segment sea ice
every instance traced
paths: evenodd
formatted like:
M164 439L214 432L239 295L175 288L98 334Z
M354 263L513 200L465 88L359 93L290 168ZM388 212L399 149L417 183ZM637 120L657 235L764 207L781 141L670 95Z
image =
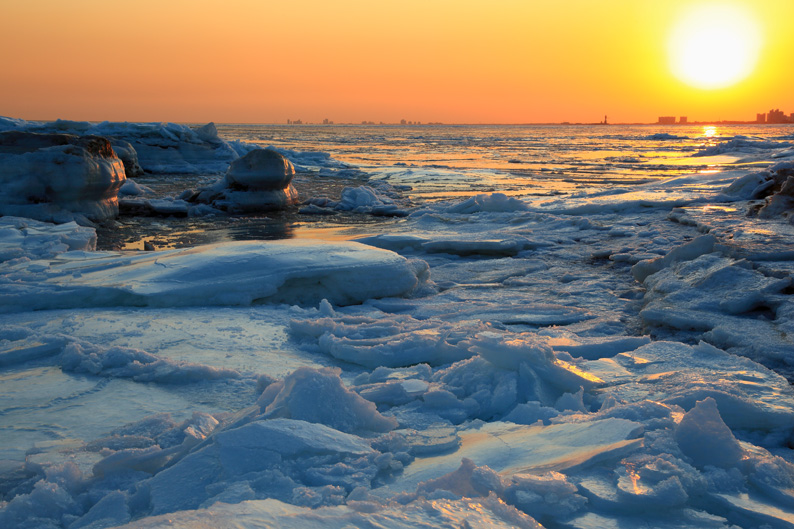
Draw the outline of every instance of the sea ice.
M150 123L104 122L96 124L83 121L57 120L53 122L36 122L0 117L0 131L70 134L79 136L90 135L107 138L122 161L128 177L140 176L144 172L159 174L220 174L225 172L233 161L260 146L240 141L228 141L219 137L215 123L209 123L195 130L185 125L173 123ZM300 172L310 172L323 176L335 176L358 175L359 171L349 165L332 158L328 152L303 152L285 149L276 149L295 164Z
M297 192L291 184L295 171L292 163L276 151L268 149L253 149L242 157L232 162L224 177L209 187L200 190L189 200L210 205L213 209L233 213L248 213L279 209L297 202L298 198Z
M315 303L324 297L336 305L359 303L371 298L406 295L421 287L427 279L427 265L420 261L410 261L393 253L354 243L333 243L317 241L294 240L264 243L256 242L227 243L186 249L142 253L138 252L67 252L50 261L14 261L2 265L2 281L7 294L0 304L6 312L26 307L30 310L61 308L123 306L156 306L163 307L213 305L250 305L254 303Z
M97 238L95 228L79 226L74 221L58 225L37 221L32 219L9 216L1 216L0 221L0 263L18 258L27 259L44 259L53 258L59 254L69 251L95 251Z
M496 498L489 497L480 499L415 501L407 505L372 505L368 502L354 503L348 506L321 507L313 509L291 505L274 499L247 501L234 506L220 503L206 509L181 511L177 513L143 519L121 527L125 529L140 529L160 527L164 524L176 528L192 528L202 523L215 527L238 525L244 527L280 527L286 529L324 528L329 529L371 526L375 524L393 529L414 529L418 527L433 527L441 529L458 529L462 527L478 527L532 529L541 529L541 525L530 517L505 504Z
M510 212L523 211L528 209L527 204L520 200L515 198L509 197L501 193L494 193L489 195L483 194L478 195L451 207L447 208L447 212L452 213L457 213L472 214L482 212Z
M714 235L705 235L672 250L664 257L638 263L631 269L634 276L645 284L644 306L640 314L645 324L649 326L695 332L703 339L737 353L754 358L769 366L790 366L794 361L794 344L787 331L790 321L785 315L792 311L792 302L786 293L791 284L791 276L779 277L755 268L751 261L729 257L730 249L716 245Z
M46 221L66 222L79 219L84 225L88 220L102 220L112 218L118 215L117 193L126 179L122 162L116 156L107 140L96 136L79 137L62 134L41 134L26 132L9 131L0 133L0 214L26 217Z
M308 199L305 207L301 209L301 213L314 214L325 214L337 211L344 211L381 216L404 217L408 215L408 201L393 187L380 180L371 184L357 187L347 187L342 191L340 200L335 201L325 197L316 197Z
M0 524L4 527L133 527L217 525L305 527L475 527L704 527L791 527L794 483L791 455L794 394L787 379L754 360L779 368L790 358L792 329L790 225L777 219L746 218L744 211L767 178L738 170L557 197L508 198L497 193L425 205L396 224L368 227L367 244L302 241L235 243L161 252L94 252L95 230L4 217L0 222L0 278L5 306L0 334L2 462L0 468ZM403 169L383 172L401 183L433 174L452 181L454 170ZM189 133L165 126L178 141L214 142L218 131L210 125ZM95 126L84 122L57 122L50 127L86 132ZM356 187L349 204L372 197ZM20 128L30 124L0 119L1 127ZM239 157L251 147L229 143ZM317 154L315 169L329 160Z
M720 416L716 402L712 397L696 403L695 407L685 414L675 429L674 436L681 449L693 462L698 468L708 465L725 468L731 468L736 466L742 458L743 454L742 448Z
M330 370L319 370L308 368L300 368L281 381L271 384L257 401L263 412L263 418L287 418L325 424L343 432L386 432L398 427L395 419L382 416L371 401L363 399L360 395L345 388L338 372Z
M380 312L369 315L336 317L332 311L320 318L294 319L290 322L290 333L298 339L316 340L318 350L341 360L371 368L382 366L389 367L399 367L422 363L437 365L446 364L469 356L467 343L463 342L466 336L465 332L459 330L453 325L437 320L418 320L408 315L389 316Z

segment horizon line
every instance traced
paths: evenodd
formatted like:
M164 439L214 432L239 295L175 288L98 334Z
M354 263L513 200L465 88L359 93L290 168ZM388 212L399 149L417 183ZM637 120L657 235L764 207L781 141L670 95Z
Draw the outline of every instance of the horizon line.
M454 126L606 126L650 126L654 125L682 127L690 125L733 124L744 125L792 125L794 122L773 123L750 120L740 120L724 119L689 121L685 123L637 122L571 122L567 121L555 122L517 122L513 123L495 122L439 122L435 121L402 123L398 122L335 122L331 121L327 123L319 122L283 122L207 121L169 121L165 120L149 121L133 121L125 120L121 121L107 120L80 120L59 118L53 119L26 119L0 115L12 119L21 119L25 121L32 121L49 122L64 121L98 123L108 122L123 123L173 123L185 125L204 125L211 123L218 125L251 125L296 127L307 126L370 126L374 127L383 126L401 127Z

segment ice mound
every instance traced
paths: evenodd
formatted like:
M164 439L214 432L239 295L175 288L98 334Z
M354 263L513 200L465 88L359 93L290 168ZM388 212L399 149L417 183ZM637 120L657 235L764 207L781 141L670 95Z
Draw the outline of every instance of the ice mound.
M249 305L255 303L315 303L324 298L337 305L357 304L372 298L409 295L428 281L427 265L421 261L410 261L396 254L355 243L337 243L307 240L288 240L275 242L237 242L158 252L102 253L67 252L50 261L29 261L6 263L0 270L6 294L1 303L3 311L30 309L117 306L155 306L159 307L217 305Z
M426 238L408 235L385 234L359 238L358 241L370 245L395 251L423 252L428 254L439 253L465 257L476 256L499 257L511 257L516 256L522 252L547 245L547 243L519 236L504 238L453 238L440 235L435 238Z
M226 173L226 180L231 185L237 185L248 188L267 190L274 190L283 189L289 186L295 173L292 163L287 159L275 151L267 149L255 149L233 162Z
M86 343L72 342L66 346L60 356L59 363L64 371L111 377L131 378L136 381L180 384L184 383L229 378L235 379L241 376L238 371L164 359L141 350L121 347L106 348Z
M97 236L94 228L79 226L74 222L57 225L38 221L31 219L8 216L2 216L0 220L0 263L19 258L28 259L48 259L68 251L93 251L96 247Z
M342 191L340 201L335 201L325 197L317 197L306 200L301 212L307 214L326 214L341 211L381 216L404 217L408 215L408 201L393 187L381 181L373 184L353 188L348 186Z
M667 133L657 133L651 135L645 136L644 139L649 140L669 140L688 139L688 137L684 136Z
M765 197L772 193L772 188L776 185L780 185L776 180L775 176L768 169L760 172L750 173L737 179L729 186L724 191L726 195L736 197L742 200L751 200Z
M113 141L120 140L130 145L136 154L140 165L146 172L155 173L195 174L206 173L219 173L225 171L229 164L240 156L229 144L207 130L201 134L185 125L170 123L129 123L103 122L92 127L88 132L107 137Z
M568 481L566 476L558 472L548 472L541 475L525 474L516 474L504 478L487 466L477 466L471 459L463 458L458 469L443 476L420 483L416 491L416 496L436 497L449 495L468 498L477 498L498 497L541 522L567 517L583 508L588 500L577 493L577 487Z
M498 402L496 398L501 392L494 387L510 382L513 401L504 402L492 410L495 414L505 414L518 402L536 401L546 406L555 406L567 394L577 393L580 389L591 390L604 384L604 380L595 374L581 369L564 355L557 355L545 341L529 334L517 336L503 333L483 332L471 339L471 352L480 356L453 365L437 374L437 378L453 388L457 387L455 393L462 396L471 396L479 401L481 410L491 408ZM481 390L489 386L491 394L483 402ZM476 376L471 376L470 371L478 364ZM490 377L494 382L482 384ZM494 368L496 372L489 374Z
M146 172L160 174L223 174L234 160L260 147L240 141L227 141L219 137L215 123L209 123L194 130L186 125L171 123L156 123L104 122L96 124L84 121L58 120L51 122L36 122L10 118L0 117L0 131L23 131L41 133L61 133L81 136L93 135L107 138L122 161L128 177L138 176ZM310 172L323 176L359 176L360 172L348 164L333 159L328 152L303 152L285 149L274 149L296 164L299 172Z
M0 132L0 214L26 217L46 221L67 222L73 220L100 220L112 218L118 215L117 193L125 180L124 167L106 139L94 136L79 137L65 134L41 134L16 131Z
M141 169L151 173L169 173L182 174L219 173L225 171L229 164L239 156L230 144L219 138L214 127L204 126L201 134L187 126L173 123L148 123L104 122L97 124L86 122L59 120L52 122L28 122L17 120L14 129L45 133L56 132L80 135L93 135L108 138L114 146L118 145L126 167L131 168L131 176L138 174Z
M212 185L199 191L190 201L207 204L216 210L232 213L249 213L281 208L297 203L298 193L290 182L295 172L291 162L277 152L269 149L255 149L230 164L225 176Z
M209 205L205 204L195 204L179 198L167 197L158 199L139 196L120 195L119 200L119 207L122 215L157 216L172 217L182 217L225 216L226 212L216 209ZM187 193L192 196L192 191Z
M231 213L250 213L282 208L296 203L298 199L297 190L290 184L295 172L292 163L274 150L266 149L255 149L231 163L224 177L212 185L199 191L189 201L207 204L214 209Z
M119 196L137 196L149 194L153 194L155 192L147 186L142 185L132 180L128 180L119 188Z
M507 213L511 212L524 211L528 209L527 204L518 199L510 197L502 193L494 193L490 194L480 194L458 204L451 206L445 210L449 213L471 214L483 212L496 213Z
M388 432L398 425L394 419L385 417L376 410L375 404L364 399L356 393L345 388L339 376L339 371L300 368L281 381L271 384L259 399L258 404L264 411L263 418L288 418L323 424L344 432L370 431L375 432Z
M189 529L205 523L213 527L277 527L287 529L302 529L315 526L330 529L346 529L359 526L387 527L391 529L414 529L418 527L430 527L456 529L463 527L487 527L497 529L542 529L536 521L493 497L474 500L418 500L407 504L380 505L362 502L348 506L321 507L316 509L295 506L273 499L248 501L235 505L220 503L206 509L185 511L144 519L122 526L123 529L139 529L160 527L164 525L178 529Z
M270 496L300 504L293 495L307 493L306 503L311 504L311 497L316 493L318 504L337 504L356 486L368 485L379 471L372 461L380 455L364 440L320 424L288 419L255 420L237 428L227 429L215 434L196 450L155 475L148 481L146 489L150 490L151 514L157 514L212 505L215 501L224 499L220 495L230 490L245 488L250 496L241 499L252 499L260 495ZM311 488L304 491L304 479Z
M467 333L451 324L436 320L419 320L407 315L388 315L383 313L357 316L337 316L325 300L325 310L321 317L306 319L291 319L290 331L294 338L315 342L319 351L344 361L372 368L379 367L400 367L423 363L439 365L469 357L468 344L465 340Z
M354 166L331 157L330 153L315 151L299 151L271 146L266 148L277 151L292 162L297 172L304 173L311 173L321 177L352 177L357 178L363 176L362 172ZM251 148L250 144L244 144L244 150L241 154ZM237 142L232 143L237 149Z
M794 144L784 142L760 140L760 139L743 136L738 136L714 146L704 148L698 152L692 155L696 157L720 155L725 154L738 154L757 153L758 151L783 149L792 147Z
M735 467L742 457L743 450L731 431L721 419L715 399L709 397L702 401L698 401L694 408L687 412L675 429L675 438L680 448L694 463L698 467L709 465L717 467L728 468Z
M490 492L501 493L512 485L517 489L523 485L528 491L544 489L543 483L534 483L529 479L520 479L523 474L542 475L550 471L572 473L595 463L624 458L642 446L642 425L636 422L614 418L574 423L555 424L550 426L534 425L530 426L498 421L474 425L459 430L463 441L460 449L453 453L424 458L409 465L395 482L386 486L390 492L426 493L435 489L446 489L457 497L486 495ZM567 485L560 488L564 495L557 501L564 502L566 496L573 501L567 509L562 505L547 505L548 510L557 508L564 512L578 510L576 504L582 502L571 497L574 491ZM488 467L472 473L471 464L460 464L463 458L470 459L475 465ZM507 483L500 483L487 469L507 478ZM554 487L561 478L551 478L545 484ZM541 507L527 497L527 503L534 506L538 515ZM441 477L452 472L455 478ZM473 489L478 493L472 494L469 488Z
M756 268L751 261L729 256L729 248L714 244L716 239L711 235L705 235L672 250L664 257L638 263L631 271L645 285L644 306L639 314L646 326L661 329L674 329L696 333L697 337L736 353L751 357L768 366L782 367L794 365L794 343L790 335L791 321L788 315L794 313L794 305L787 292L791 285L791 278Z
M766 202L755 210L751 208L750 213L755 214L761 219L786 218L790 223L794 223L794 167L789 168L778 170L775 174L775 184L772 189L772 194L767 198Z
M633 408L644 401L653 401L663 404L668 410L663 414L670 417L671 407L693 408L698 401L711 397L716 402L722 419L731 429L747 429L772 432L785 430L789 421L794 420L794 409L788 404L794 396L786 379L749 359L727 353L704 342L694 346L673 342L651 342L631 352L621 353L612 358L595 361L575 361L578 368L605 381L605 385L593 391L601 405L601 415L631 418L641 410ZM645 409L641 414L650 416L650 409Z
M692 260L702 255L713 252L716 241L715 237L711 235L704 235L671 250L665 256L641 261L635 264L631 269L633 277L642 283L647 277L668 267L675 263Z
M765 199L764 203L751 205L747 215L765 219L784 218L794 223L794 164L785 162L776 164L761 172L751 173L739 178L725 189L725 194L743 200L750 200Z

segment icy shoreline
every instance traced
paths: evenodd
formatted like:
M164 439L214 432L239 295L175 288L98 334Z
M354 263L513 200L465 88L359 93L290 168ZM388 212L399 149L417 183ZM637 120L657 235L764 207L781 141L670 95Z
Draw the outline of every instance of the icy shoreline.
M367 226L374 234L354 242L233 243L157 252L96 252L93 229L3 217L0 227L0 287L4 295L0 358L4 383L0 429L3 433L0 518L3 527L144 527L239 523L244 526L302 527L312 519L328 526L471 526L595 528L649 523L655 527L789 527L794 525L794 458L791 454L794 394L787 379L794 367L791 225L785 218L747 218L744 212L759 200L750 193L726 194L747 172L689 175L626 189L518 200L498 193L422 206L396 224Z

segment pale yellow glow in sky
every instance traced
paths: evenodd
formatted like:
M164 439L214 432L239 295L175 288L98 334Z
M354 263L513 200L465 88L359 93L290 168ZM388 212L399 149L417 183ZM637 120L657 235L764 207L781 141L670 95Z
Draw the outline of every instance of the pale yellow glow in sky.
M749 9L723 2L703 2L695 4L681 19L676 22L668 40L669 58L672 72L680 79L686 83L699 88L710 89L729 87L753 74L762 46L762 40L760 27L753 14Z
M794 113L794 33L789 25L794 16L792 0L624 0L610 1L578 0L382 0L291 1L237 0L216 1L152 0L28 0L24 2L3 2L0 11L3 29L0 33L0 115L36 119L284 123L288 118L316 122L326 118L340 122L419 120L464 123L593 122L608 114L610 122L651 122L661 115L688 115L692 120L748 119L775 106ZM759 54L753 70L745 78L721 89L703 89L678 79L670 63L668 43L671 34L695 3L733 5L752 14L760 33Z

